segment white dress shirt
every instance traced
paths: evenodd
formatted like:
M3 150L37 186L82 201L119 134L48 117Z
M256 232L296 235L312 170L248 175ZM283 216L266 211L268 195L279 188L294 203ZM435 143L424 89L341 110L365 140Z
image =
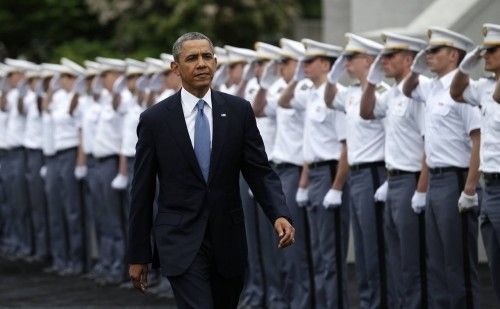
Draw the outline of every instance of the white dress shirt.
M480 156L481 160L480 167L480 171L488 173L500 173L500 104L493 100L493 95L496 85L496 81L491 78L483 78L477 81L470 80L469 85L465 90L463 96L466 101L473 105L480 105L482 118L481 127L481 141Z
M55 144L54 137L54 125L53 121L52 116L49 112L45 111L42 114L42 149L45 156L51 156L56 154Z
M200 99L205 101L204 107L203 111L208 120L210 131L210 146L212 141L213 127L212 105L211 90L209 89L203 98L199 98L190 93L182 87L181 94L181 102L185 120L191 142L194 149L194 140L195 128L196 116L198 111L196 105Z
M291 108L285 108L278 106L276 109L276 118L277 124L275 142L271 158L275 163L290 163L301 166L304 164L303 155L303 146L305 107L301 102L306 102L308 93L313 85L309 79L303 79L297 83L291 103Z
M121 150L120 154L129 157L135 156L135 148L138 140L137 131L137 127L140 119L140 115L145 109L137 103L137 97L133 96L131 99L128 110L124 118L123 123L123 138L122 143Z
M95 101L92 96L86 96L85 98L81 98L82 102L79 103L78 109L81 114L81 122L82 148L84 153L88 155L93 154L93 146L96 133L96 130L102 107L100 103ZM82 106L80 103L83 103Z
M362 92L361 86L357 84L339 90L334 98L333 108L345 112L346 116L346 139L348 154L348 161L349 165L354 165L371 162L384 161L385 130L383 121L380 119L365 120L360 115L360 103ZM387 88L385 83L377 87ZM379 97L379 91L376 91L376 97Z
M71 116L69 112L71 101L75 93L66 91L63 89L59 89L54 94L49 108L52 118L54 129L54 143L56 151L59 151L79 146L79 120L76 115Z
M223 84L219 87L219 91L229 94L233 95L237 95L236 94L238 90L239 86L240 85L234 84L229 87L228 88L226 84Z
M346 140L345 121L345 114L328 108L324 100L324 96L326 81L317 88L313 86L309 91L308 97L306 102L302 102L306 109L304 126L303 143L303 155L305 162L309 163L333 160L339 160L341 152L341 141Z
M476 129L480 129L480 113L478 108L467 104L461 104L454 101L449 95L451 81L456 72L455 69L442 77L420 82L418 86L412 93L413 98L425 102L425 149L427 165L431 168L452 166L465 168L469 166L471 148L470 132Z
M7 127L5 132L6 136L6 144L8 148L13 148L23 146L24 141L25 129L26 117L19 113L18 106L19 91L16 88L9 91L6 98L7 102L7 110L8 114Z
M24 143L23 141L24 147L31 149L42 149L42 119L41 114L38 107L37 96L32 90L29 90L24 98L24 107L26 114L26 121Z
M156 98L155 99L155 104L169 97L175 93L175 90L171 89L166 89Z
M395 169L413 172L417 172L421 170L422 161L424 150L424 113L425 107L423 102L413 100L405 96L402 90L404 80L399 83L394 85L387 91L377 98L374 110L374 114L377 119L385 118L385 161L387 169Z
M6 132L7 126L8 117L8 113L3 111L0 111L0 132ZM0 136L0 149L7 149L8 147L7 143L6 134L5 133L1 133Z

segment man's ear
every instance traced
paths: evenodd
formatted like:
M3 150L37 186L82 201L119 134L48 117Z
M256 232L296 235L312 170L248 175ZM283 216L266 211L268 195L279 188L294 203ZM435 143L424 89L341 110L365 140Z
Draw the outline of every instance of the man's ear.
M178 63L174 61L175 62L171 62L171 64L170 64L172 72L173 72L178 76L180 76L180 74L178 70L179 65L178 64Z

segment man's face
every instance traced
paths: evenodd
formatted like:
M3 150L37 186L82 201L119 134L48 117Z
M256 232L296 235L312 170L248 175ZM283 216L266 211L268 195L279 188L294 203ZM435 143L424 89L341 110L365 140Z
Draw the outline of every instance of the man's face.
M445 46L439 46L434 48L430 49L426 52L426 58L428 66L431 72L438 74L444 73L452 66L456 63L458 55L457 51Z
M486 71L495 72L500 72L500 46L496 46L486 50L484 56L485 65L485 69Z
M11 73L8 76L8 80L12 88L17 87L19 82L24 78L24 74L20 72L16 71Z
M323 75L327 73L329 69L329 64L327 60L323 59L320 57L314 57L314 58L304 61L304 71L305 77L310 79L313 81L319 80L322 76Z
M183 86L187 89L203 89L209 87L213 77L216 67L216 60L214 56L214 53L207 40L190 40L182 43L181 50L178 61L172 63L172 71L181 78Z
M170 71L164 74L164 82L165 88L169 89L173 89L176 90L180 88L181 84L181 80L178 75L174 74L174 73Z
M412 62L412 57L407 53L403 51L394 51L394 52L386 54L382 58L382 66L385 76L389 78L398 78L406 72L409 68Z
M135 74L127 76L127 87L130 91L134 92L136 89L136 84L137 80L140 75L138 74Z
M228 80L229 84L239 84L241 80L243 71L244 69L244 63L235 63L230 65L229 64L228 70L229 78Z
M120 73L116 71L107 71L102 74L102 83L103 87L111 91L113 87L113 85L116 80L120 75Z
M359 78L364 75L368 72L371 62L372 57L365 54L360 53L356 53L351 55L346 56L346 70L349 75L353 78Z
M288 82L292 79L295 72L296 68L298 62L296 60L289 58L285 58L287 59L282 60L279 65L279 70L281 75L286 82Z
M268 62L268 60L258 60L256 63L255 70L254 72L256 77L260 79L262 76L265 66Z
M71 91L71 90L73 87L75 80L75 76L68 74L62 74L59 82L62 88L67 91Z

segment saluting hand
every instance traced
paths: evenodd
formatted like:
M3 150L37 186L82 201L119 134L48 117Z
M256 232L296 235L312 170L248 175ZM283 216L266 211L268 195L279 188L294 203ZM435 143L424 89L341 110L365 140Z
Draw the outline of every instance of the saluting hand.
M291 224L286 218L281 217L275 220L274 227L279 236L280 239L278 244L278 248L284 248L289 246L294 243L295 239L294 241L295 230Z

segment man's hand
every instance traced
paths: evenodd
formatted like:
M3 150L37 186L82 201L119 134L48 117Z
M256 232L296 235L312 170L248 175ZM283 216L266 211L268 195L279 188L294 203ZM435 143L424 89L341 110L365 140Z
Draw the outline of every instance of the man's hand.
M323 203L324 208L326 209L333 208L337 208L341 206L342 202L342 191L331 188L327 193L324 198Z
M382 66L382 54L380 53L375 59L371 66L370 67L367 79L369 83L376 86L382 82L384 78L384 74Z
M426 56L426 52L425 50L421 50L416 56L411 67L411 71L418 74L422 74L426 72L428 68L427 63Z
M146 291L147 287L147 281L148 265L146 264L130 264L129 267L129 277L130 277L135 288L142 292L143 293Z
M426 206L426 192L421 192L415 191L411 201L411 205L413 210L416 214L420 214L421 212L425 210Z
M329 72L327 76L328 80L329 83L333 85L336 84L345 72L346 68L346 59L342 54L334 63Z
M294 241L295 230L293 227L286 218L281 217L275 220L274 227L279 236L280 240L279 241L278 248L284 248L289 246L294 243L295 239Z
M374 195L374 197L375 201L379 202L383 202L385 203L387 198L388 184L388 183L386 180L376 191Z
M478 197L477 193L473 192L473 194L468 194L464 191L463 191L460 196L458 203L459 212L465 212L479 206Z
M479 65L482 58L481 54L482 50L483 49L479 46L473 50L466 55L462 61L459 66L459 70L466 75L470 75L475 68Z
M296 201L299 207L306 207L309 201L308 196L308 189L299 187L297 192L296 195Z

